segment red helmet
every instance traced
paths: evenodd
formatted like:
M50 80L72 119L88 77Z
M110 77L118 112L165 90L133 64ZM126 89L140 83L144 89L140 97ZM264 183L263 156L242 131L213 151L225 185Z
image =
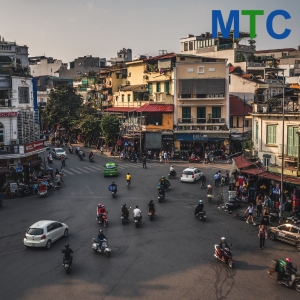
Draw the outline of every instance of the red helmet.
M292 262L290 258L286 258L286 263L291 263Z
M98 204L98 208L102 208L103 205L102 204Z

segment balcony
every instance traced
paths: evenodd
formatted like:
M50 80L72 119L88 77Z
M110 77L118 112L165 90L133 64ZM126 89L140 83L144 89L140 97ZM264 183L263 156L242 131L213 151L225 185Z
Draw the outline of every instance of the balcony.
M212 124L216 124L225 125L225 118L179 118L178 121L178 125L183 124L209 124L207 125L214 123Z
M291 161L296 162L298 160L298 156L299 150L298 146L290 145L284 145L284 160L287 161ZM278 157L281 158L282 156L282 144L279 144L278 151Z
M253 68L251 67L257 68L255 67L263 68L267 67L267 64L265 63L252 62L248 62L247 64L247 68Z
M195 131L208 132L224 132L229 133L229 129L228 129L227 125L213 124L207 125L209 124L197 125L190 125L186 124L184 125L182 124L177 126L177 131L191 132Z
M208 94L178 94L178 100L183 100L181 101L188 100L194 100L205 99L214 100L225 99L225 94L223 93L212 93Z
M0 99L0 107L12 107L12 103L10 99Z
M0 144L0 156L2 155L15 154L19 154L19 145L3 145L1 146Z

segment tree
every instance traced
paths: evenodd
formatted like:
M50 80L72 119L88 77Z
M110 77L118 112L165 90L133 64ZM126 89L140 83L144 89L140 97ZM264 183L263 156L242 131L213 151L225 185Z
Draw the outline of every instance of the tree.
M48 126L50 125L53 129L58 124L67 130L71 129L73 121L79 119L80 108L83 102L82 96L77 94L75 89L68 85L59 85L56 89L51 91L49 95L49 99L45 108L43 112L43 122Z
M105 138L107 142L111 142L115 141L120 131L120 126L118 117L114 115L107 115L102 118L101 123L102 134Z

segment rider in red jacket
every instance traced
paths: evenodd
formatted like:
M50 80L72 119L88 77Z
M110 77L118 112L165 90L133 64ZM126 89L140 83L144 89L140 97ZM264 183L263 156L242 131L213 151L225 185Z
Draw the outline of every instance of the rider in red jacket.
M104 213L105 215L107 212L104 205L100 204L98 204L97 209L97 216L99 221L102 221L102 217Z

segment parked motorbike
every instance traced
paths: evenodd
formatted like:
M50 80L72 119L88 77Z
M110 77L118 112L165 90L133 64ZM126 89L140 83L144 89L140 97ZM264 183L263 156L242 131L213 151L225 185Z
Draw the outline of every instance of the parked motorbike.
M160 190L158 192L158 200L160 204L165 198L165 194Z
M290 223L299 224L300 222L300 212L298 211L293 211L295 212L291 212L289 216L286 217L286 222Z
M279 216L278 212L274 211L272 212L270 212L269 217L270 222L277 222L279 217Z
M107 218L108 210L106 213L102 214L102 218L101 216L97 216L96 220L97 220L99 224L103 223L104 227L107 228L108 226L108 222Z
M195 217L204 222L205 220L206 222L206 211L201 211L203 212L198 212L195 216Z
M28 185L23 185L25 186L19 186L17 191L15 192L17 192L17 196L20 197L28 196L32 194L32 192Z
M102 242L101 247L100 249L100 244L97 240L93 238L92 241L93 241L92 248L94 252L103 253L105 253L106 257L109 258L111 254L111 250L108 245L107 241L105 238Z
M142 221L142 216L138 217L134 217L134 220L136 228L137 228L141 225Z
M220 245L215 244L214 246L215 250L214 256L219 260L223 262L224 263L228 264L230 268L233 268L233 262L232 258L233 254L229 248L226 248L223 250L224 252L222 252L219 246ZM224 253L224 259L222 259L223 253Z
M189 162L194 163L201 163L202 162L199 156L195 156L197 157L189 157Z
M243 202L237 197L233 197L235 198L230 198L225 204L225 208L230 211L234 209L236 209L240 207L241 206L241 202Z
M89 161L92 162L94 162L94 156L90 156L92 157L89 157Z
M168 179L174 179L176 177L177 173L175 170L174 171L170 171L168 175Z

